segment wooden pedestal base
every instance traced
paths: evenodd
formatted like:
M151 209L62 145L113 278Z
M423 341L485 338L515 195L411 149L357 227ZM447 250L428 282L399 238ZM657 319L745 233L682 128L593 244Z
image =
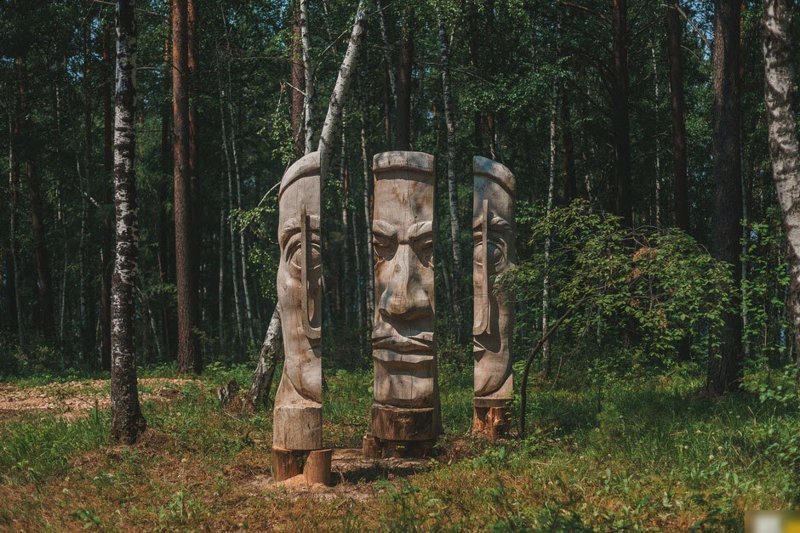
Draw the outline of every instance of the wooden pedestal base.
M365 459L397 458L414 458L431 457L435 441L431 440L421 441L391 441L380 439L372 435L368 434L363 437L362 444L362 451Z
M277 481L283 481L296 476L302 474L308 484L320 483L329 486L331 485L331 467L332 449L311 450L289 450L276 447L272 447L273 478Z
M507 436L511 426L511 408L508 406L486 406L474 405L473 429L473 433L484 435L493 441Z

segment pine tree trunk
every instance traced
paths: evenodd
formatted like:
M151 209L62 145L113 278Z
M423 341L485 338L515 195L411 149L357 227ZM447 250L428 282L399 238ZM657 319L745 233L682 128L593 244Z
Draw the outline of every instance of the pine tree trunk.
M47 338L53 334L53 296L52 281L46 237L41 191L41 177L38 172L36 151L39 144L34 138L27 99L28 94L26 64L26 57L20 55L14 59L17 78L17 92L18 128L16 135L19 157L25 168L25 175L28 181L31 216L31 223L37 279L38 325L40 330Z
M668 54L672 133L673 179L674 211L674 217L675 227L689 233L690 222L688 184L688 172L685 117L685 102L683 82L683 55L681 50L682 42L683 26L678 9L678 0L669 0L667 7L667 48ZM679 361L688 361L691 357L691 335L686 335L679 343L677 347L677 357Z
M187 36L188 17L187 0L172 0L172 47L173 63L172 67L173 95L173 169L174 191L175 243L177 293L178 345L177 359L179 372L200 371L200 348L196 330L199 326L196 314L198 308L197 301L196 284L192 278L194 271L193 264L191 216L192 210L189 158L189 106L187 76L188 71L187 58Z
M678 0L668 0L667 13L667 23L669 74L671 105L672 132L673 178L675 223L676 227L688 232L690 223L689 216L688 181L685 114L685 103L683 83L683 60L681 48L682 42L683 25L678 12Z
M397 84L396 122L396 140L395 145L397 150L410 150L411 144L411 107L412 73L414 54L414 45L411 27L412 23L410 14L406 14L403 23L399 66Z
M135 442L147 426L141 411L138 396L134 342L135 284L138 254L138 222L134 160L135 152L136 64L137 33L134 18L135 0L117 0L117 61L115 135L114 145L116 242L115 265L112 283L112 347L111 394L112 411L111 438L114 442L131 444Z
M158 232L158 255L159 280L164 285L172 280L172 272L169 267L174 264L172 260L172 243L174 243L170 230L174 228L174 224L170 224L166 212L170 190L170 181L167 177L173 173L171 126L171 100L172 78L170 74L172 70L171 37L172 21L171 14L167 21L167 29L164 41L163 58L163 77L162 88L163 102L161 108L161 147L160 152L162 177L159 181L158 189L158 214L157 218ZM176 352L173 342L176 337L175 328L176 324L171 320L170 303L165 298L161 296L161 319L165 349L169 357L176 357Z
M796 5L788 0L764 0L764 36L763 49L765 64L765 95L769 132L769 144L774 180L783 216L783 225L788 243L788 257L790 281L787 303L787 312L793 327L795 351L800 344L800 144L798 140L795 101L796 91L791 30L793 10Z
M613 91L612 95L616 190L615 213L622 218L623 225L631 228L633 224L631 185L631 164L630 141L629 106L628 38L627 17L627 0L612 0L613 62Z
M719 355L710 357L708 379L709 391L714 394L721 394L738 386L742 369L742 326L740 282L741 276L740 240L741 236L742 202L740 142L740 90L739 69L740 5L739 0L715 0L716 17L714 31L713 65L714 121L713 149L715 188L715 201L712 225L715 231L712 248L712 253L716 259L723 261L733 268L734 285L731 294L731 304L723 317L724 323L721 333Z
M196 328L201 322L200 274L202 241L202 218L200 210L202 203L199 170L198 132L199 120L197 115L198 89L199 85L198 76L198 29L196 0L187 0L187 31L186 35L187 43L187 68L189 101L188 110L188 151L190 223L190 251L189 278L193 309L192 313L195 318ZM199 341L195 335L196 349L194 355L193 368L196 373L201 373L203 365L202 356Z

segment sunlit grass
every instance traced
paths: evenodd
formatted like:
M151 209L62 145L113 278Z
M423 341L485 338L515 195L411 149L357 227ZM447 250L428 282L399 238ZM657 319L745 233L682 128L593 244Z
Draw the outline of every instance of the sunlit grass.
M181 384L179 397L169 402L145 402L149 430L142 443L131 448L107 446L109 414L101 410L69 423L52 414L28 415L0 424L0 495L9 494L0 511L0 526L33 529L47 526L158 529L211 527L257 529L303 523L309 528L406 530L415 529L478 530L550 529L565 530L739 528L746 509L789 508L798 504L800 421L793 397L778 395L760 382L749 382L747 390L713 401L702 394L702 377L696 371L645 380L608 382L600 391L577 384L553 388L548 384L535 382L528 411L530 435L492 445L466 435L471 423L471 371L445 365L439 375L445 433L440 447L445 459L429 469L406 477L395 477L358 488L365 498L338 497L323 500L264 490L260 481L269 477L272 414L221 410L213 389L233 378L247 389L250 367L213 365L201 380ZM371 371L326 370L324 394L325 442L333 447L356 447L368 427L372 380Z

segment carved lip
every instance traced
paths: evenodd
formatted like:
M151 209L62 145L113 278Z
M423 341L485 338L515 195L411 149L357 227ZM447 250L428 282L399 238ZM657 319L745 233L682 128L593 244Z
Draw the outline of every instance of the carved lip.
M372 344L373 349L383 349L401 353L407 353L424 354L433 351L432 341L418 337L387 336L385 337L374 337Z

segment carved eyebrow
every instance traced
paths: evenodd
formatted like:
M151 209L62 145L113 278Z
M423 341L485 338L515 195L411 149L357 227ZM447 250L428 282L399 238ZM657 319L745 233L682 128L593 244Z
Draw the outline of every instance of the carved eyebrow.
M393 238L397 236L398 231L396 227L388 223L381 220L373 220L373 234L379 237L386 238Z
M432 233L433 229L433 225L432 221L424 221L412 225L407 229L406 234L408 239L412 240L426 236Z
M293 217L285 221L280 231L278 239L280 248L284 248L288 240L295 234L300 232L300 221L298 217ZM319 232L320 228L320 217L317 215L309 215L309 229L313 232Z
M491 229L502 231L509 231L512 229L512 225L508 221L501 217L493 214L488 224ZM473 220L473 230L480 230L482 225L482 221L480 217Z

